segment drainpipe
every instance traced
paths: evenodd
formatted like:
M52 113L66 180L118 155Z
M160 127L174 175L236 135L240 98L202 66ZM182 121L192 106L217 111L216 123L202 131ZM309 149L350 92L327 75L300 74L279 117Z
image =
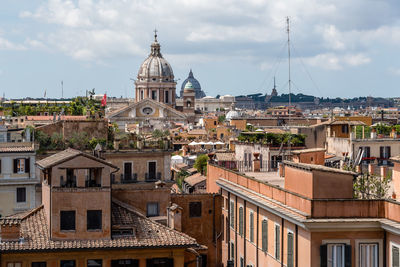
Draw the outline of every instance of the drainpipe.
M295 228L295 236L296 234L295 241L295 266L298 267L298 226L296 223Z
M281 267L285 266L284 265L284 238L284 220L282 217L281 223L282 227L281 228Z

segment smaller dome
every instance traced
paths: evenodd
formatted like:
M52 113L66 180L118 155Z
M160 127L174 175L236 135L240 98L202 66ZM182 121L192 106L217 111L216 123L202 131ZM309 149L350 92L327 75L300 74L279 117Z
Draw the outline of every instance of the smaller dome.
M194 88L193 84L189 81L188 81L185 86L184 89L184 91L193 91L194 89Z
M231 119L240 117L240 115L238 111L232 110L228 112L226 116L226 120L230 121Z

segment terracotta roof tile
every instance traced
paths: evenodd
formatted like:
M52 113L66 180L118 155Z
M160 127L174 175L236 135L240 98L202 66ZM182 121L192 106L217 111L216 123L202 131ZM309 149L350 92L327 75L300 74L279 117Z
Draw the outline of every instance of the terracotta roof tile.
M21 219L21 236L23 241L6 241L0 242L0 252L5 251L17 251L48 250L88 249L119 248L167 247L192 247L198 245L196 240L187 235L167 227L133 211L126 207L124 207L113 202L112 205L112 225L118 227L128 226L134 228L134 234L130 236L115 236L111 239L82 240L78 239L74 240L51 240L49 234L45 211L43 206L31 211L28 215Z
M185 182L192 186L196 186L195 185L206 180L206 177L200 173L196 173L196 174L189 176L184 179Z

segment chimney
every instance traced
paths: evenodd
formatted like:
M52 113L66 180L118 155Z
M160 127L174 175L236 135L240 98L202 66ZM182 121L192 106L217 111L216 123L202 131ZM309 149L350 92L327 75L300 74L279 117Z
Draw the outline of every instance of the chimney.
M374 175L374 167L371 163L369 164L368 165L368 173L372 175L373 173Z
M182 222L181 224L182 218L182 212L183 208L174 203L168 209L168 227L169 227L178 231L182 231Z
M20 219L2 219L0 222L0 237L1 241L18 241L20 238Z
M387 177L387 166L381 166L380 169L380 176L383 178Z
M278 168L279 176L281 177L285 177L285 168L283 163L281 162L278 163Z
M376 139L377 137L376 129L374 128L372 128L371 135L371 139Z
M254 152L253 154L254 158L253 163L253 171L256 172L260 172L260 162L259 157L260 153L258 152Z

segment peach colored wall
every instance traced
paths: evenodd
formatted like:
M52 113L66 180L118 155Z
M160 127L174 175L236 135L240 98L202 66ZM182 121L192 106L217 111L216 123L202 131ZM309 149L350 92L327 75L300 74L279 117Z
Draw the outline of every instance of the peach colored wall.
M298 258L298 266L311 266L311 238L311 233L303 228L299 227L298 230L298 237L297 235L298 241L298 253L299 257Z
M45 212L47 223L47 225L50 225L50 204L51 200L50 195L50 186L43 183L42 184L42 203L46 212Z
M381 218L385 217L385 206L384 201L378 200L355 200L313 200L312 203L313 208L312 213L312 217L318 218L329 217L337 218L342 217L348 218L361 217L377 218Z
M311 200L290 192L284 189L268 184L259 181L253 178L243 176L231 171L218 166L215 166L211 164L208 164L207 179L207 190L209 193L213 193L219 192L219 187L215 182L220 178L225 179L235 183L240 183L244 186L258 193L260 193L266 196L279 201L284 204L297 208L302 211L306 213L311 213Z
M393 190L396 194L398 199L399 198L400 200L400 163L394 162L393 174L392 175ZM389 193L391 193L390 191Z
M296 168L285 166L285 177L284 181L285 185L284 186L287 190L298 193L299 194L305 196L309 198L313 198L313 177L311 172L309 171L301 170Z
M327 199L353 199L353 175L349 174L344 174L327 172L325 171L313 170L313 198L316 199L320 198Z
M355 239L378 239L383 240L384 234L383 230L369 231L360 231L354 230L356 231L340 231L342 232L337 231L327 232L328 231L320 232L311 232L311 254L312 262L311 266L316 267L320 266L320 247L323 240L332 240L336 239L343 240L349 240L352 248L352 266L356 266L355 263L356 262L355 255Z
M303 153L296 155L293 156L293 160L294 162L307 163L311 164L324 165L325 163L325 152L323 151L319 151L317 152L311 152Z
M73 189L66 188L56 192L52 191L51 204L51 228L52 238L57 239L107 239L111 237L110 213L111 209L111 198L110 189L97 188L85 189L81 191L78 190L74 192ZM76 231L60 231L60 211L67 211L69 210L75 210L76 214L75 223L76 221ZM102 231L87 231L87 210L102 210Z
M117 199L134 207L140 210L144 214L146 215L147 209L147 203L151 202L155 202L159 203L159 212L160 216L167 216L167 207L169 206L171 199L171 193L170 188L164 188L154 189L156 188L148 189L141 188L139 189L135 189L134 185L123 185L123 188L115 189L113 185L112 197Z

